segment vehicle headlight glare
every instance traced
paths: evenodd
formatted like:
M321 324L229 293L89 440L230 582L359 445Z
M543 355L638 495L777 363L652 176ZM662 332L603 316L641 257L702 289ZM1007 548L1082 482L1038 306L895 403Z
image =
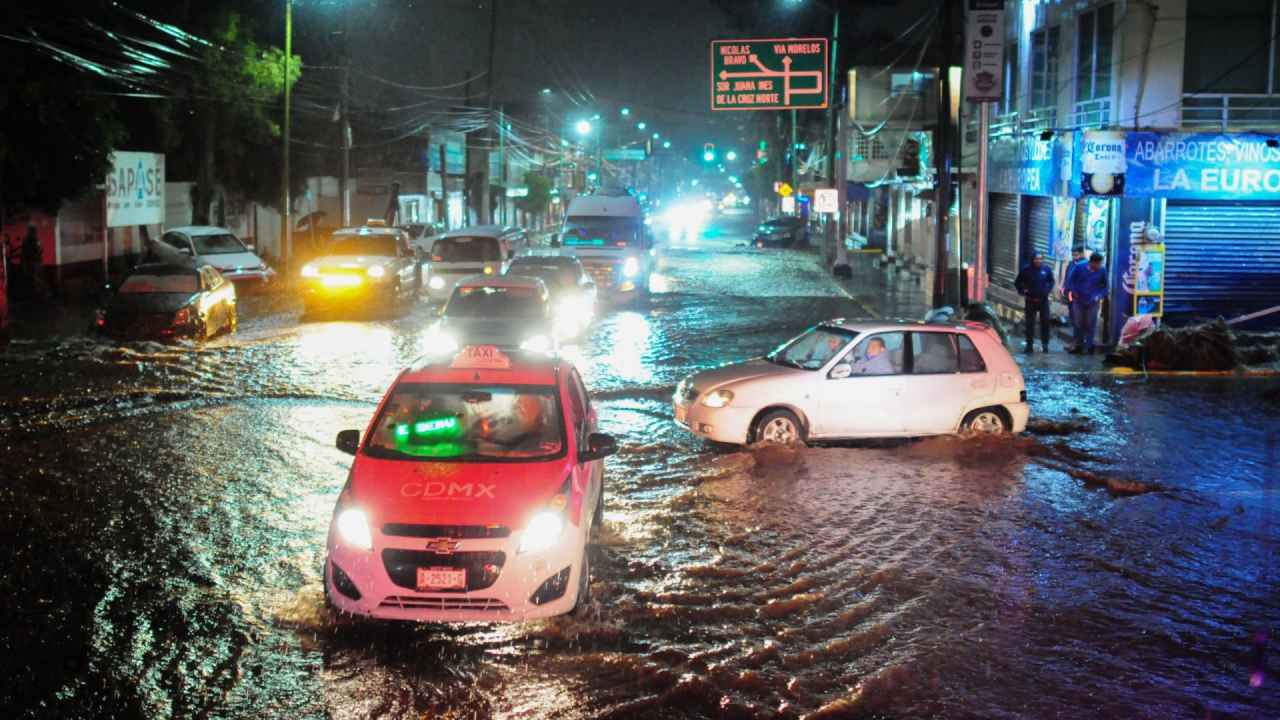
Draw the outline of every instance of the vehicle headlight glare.
M628 257L624 263L622 272L624 276L629 278L634 277L639 273L639 264L636 258L632 257Z
M542 353L546 353L550 351L552 347L551 339L544 335L534 335L521 343L521 349L532 352Z
M564 529L564 521L561 513L549 510L544 510L535 515L529 522L521 538L519 549L520 553L535 552L547 549L555 545Z
M336 524L339 536L346 544L359 549L366 550L372 550L372 536L367 515L363 510L356 508L348 508L340 512L336 520Z
M443 289L445 286L445 282L443 277L437 275L431 277L428 283L430 289L437 290Z
M734 395L731 391L722 389L711 392L704 396L702 401L705 406L713 408L719 408L727 406L733 399Z
M314 278L319 277L320 274L318 268L311 264L303 265L301 272L301 276L305 278Z
M368 276L375 279L379 279L385 276L386 270L384 266L376 265L368 268L367 271Z
M446 353L458 351L459 344L456 338L449 333L437 329L429 332L426 337L427 352L437 352Z

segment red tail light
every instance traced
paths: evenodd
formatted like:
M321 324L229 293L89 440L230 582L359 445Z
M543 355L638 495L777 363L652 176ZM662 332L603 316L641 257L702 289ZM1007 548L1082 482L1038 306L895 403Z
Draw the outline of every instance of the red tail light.
M175 313L173 321L173 325L184 325L189 322L191 317L189 308L182 308Z

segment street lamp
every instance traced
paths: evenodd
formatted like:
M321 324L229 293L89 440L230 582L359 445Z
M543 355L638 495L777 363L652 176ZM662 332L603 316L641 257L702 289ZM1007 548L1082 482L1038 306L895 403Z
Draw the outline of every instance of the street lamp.
M625 117L630 115L630 109L626 107L622 107L620 111L620 114Z
M645 130L647 126L646 122L640 121L642 122L638 122L636 126L638 130Z
M590 134L592 127L591 123L587 120L583 119L578 121L575 126L575 129L577 133L584 136Z
M653 139L656 140L660 138L660 133L656 132L654 132L652 136Z
M725 156L726 160L730 161L734 161L737 159L737 155L735 151L729 150Z
M663 141L662 146L665 149L670 149L671 145L671 141Z

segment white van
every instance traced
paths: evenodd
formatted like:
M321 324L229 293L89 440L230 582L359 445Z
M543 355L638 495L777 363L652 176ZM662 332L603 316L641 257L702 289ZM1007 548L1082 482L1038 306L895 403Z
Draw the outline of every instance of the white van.
M653 264L653 242L644 221L644 213L637 199L629 194L597 194L577 197L571 200L561 230L553 239L553 245L559 244L562 253L577 257L595 282L601 297L626 298L647 297Z
M472 275L500 275L504 273L515 252L526 247L528 243L527 234L516 226L482 225L463 228L437 236L432 246L430 264L425 281L429 299L434 302L442 302L448 299L459 280Z

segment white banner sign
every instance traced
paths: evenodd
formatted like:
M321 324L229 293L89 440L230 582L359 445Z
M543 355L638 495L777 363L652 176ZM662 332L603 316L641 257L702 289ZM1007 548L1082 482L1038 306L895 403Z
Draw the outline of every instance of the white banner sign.
M163 224L165 211L164 174L164 154L119 151L112 153L112 166L105 182L107 226L112 227L158 224Z
M1000 99L1003 87L1004 33L1004 0L968 0L964 53L964 66L963 70L966 99L970 102L993 102Z
M814 190L814 211L818 213L827 214L833 214L838 212L838 194L836 189L832 188L820 188Z

